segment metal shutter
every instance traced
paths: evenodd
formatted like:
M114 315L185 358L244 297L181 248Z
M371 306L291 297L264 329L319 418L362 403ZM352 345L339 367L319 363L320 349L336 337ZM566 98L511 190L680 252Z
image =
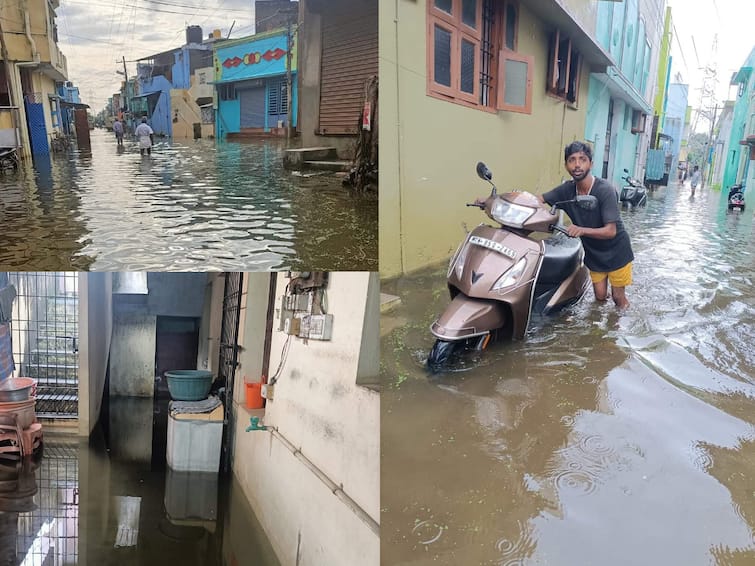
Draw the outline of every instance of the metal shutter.
M240 101L240 128L265 128L265 100L266 88L263 86L255 88L241 90L237 90Z
M375 0L341 3L337 9L329 9L322 15L322 39L321 90L319 124L319 134L357 134L363 102L365 80L369 77L378 74L378 2Z

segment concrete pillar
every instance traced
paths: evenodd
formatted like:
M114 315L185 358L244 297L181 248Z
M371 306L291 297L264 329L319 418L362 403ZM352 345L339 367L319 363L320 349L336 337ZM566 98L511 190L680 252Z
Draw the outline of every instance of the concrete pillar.
M152 398L154 393L156 340L156 315L139 312L115 312L113 320L113 335L111 345L110 368L110 397L124 396L145 397Z

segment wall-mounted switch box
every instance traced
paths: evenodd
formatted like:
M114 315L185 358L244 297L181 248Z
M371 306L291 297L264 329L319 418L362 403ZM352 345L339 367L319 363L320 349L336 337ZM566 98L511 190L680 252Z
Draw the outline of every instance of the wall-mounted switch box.
M283 330L285 334L295 336L299 334L301 325L301 318L293 316L284 320L284 326Z
M322 314L320 315L306 315L302 316L300 330L298 336L304 338L319 340L330 340L332 335L333 315L329 314Z

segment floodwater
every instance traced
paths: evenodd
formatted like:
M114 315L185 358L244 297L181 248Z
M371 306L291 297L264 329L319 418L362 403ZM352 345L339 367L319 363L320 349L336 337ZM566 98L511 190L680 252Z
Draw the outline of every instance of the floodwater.
M148 565L217 566L249 564L252 557L258 566L280 566L268 539L235 478L212 473L176 472L165 466L166 411L154 411L152 399L120 399L121 403L111 403L110 441L106 443L102 428L96 429L91 441L45 432L45 444L40 457L26 460L23 466L0 457L0 565L5 566L27 566L49 564L110 565L133 564Z
M18 172L5 171L0 174L0 222L4 225L0 242L0 266L6 269L41 270L252 270L320 269L377 270L377 196L358 194L341 186L341 181L330 174L301 177L282 168L285 143L275 140L224 142L204 139L157 143L151 157L141 156L135 141L128 140L119 149L111 133L98 128L91 132L92 152L72 151L26 161Z
M399 295L403 304L383 317L382 461L382 563L388 565L685 565L755 565L755 235L753 231L754 194L748 194L746 212L727 212L726 195L706 188L690 199L689 190L675 185L654 191L646 207L622 213L635 250L634 284L627 291L632 306L620 315L611 304L597 305L590 290L584 301L551 319L533 320L525 340L494 345L481 356L431 379L423 365L433 341L428 327L447 302L445 265L384 285L382 290Z

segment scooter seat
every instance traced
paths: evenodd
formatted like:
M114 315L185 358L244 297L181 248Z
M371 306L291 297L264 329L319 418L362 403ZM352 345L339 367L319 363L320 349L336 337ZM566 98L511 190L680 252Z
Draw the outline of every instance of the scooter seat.
M579 266L581 246L579 238L570 238L564 235L560 235L544 240L544 249L545 253L538 278L538 284L557 284L561 282Z

